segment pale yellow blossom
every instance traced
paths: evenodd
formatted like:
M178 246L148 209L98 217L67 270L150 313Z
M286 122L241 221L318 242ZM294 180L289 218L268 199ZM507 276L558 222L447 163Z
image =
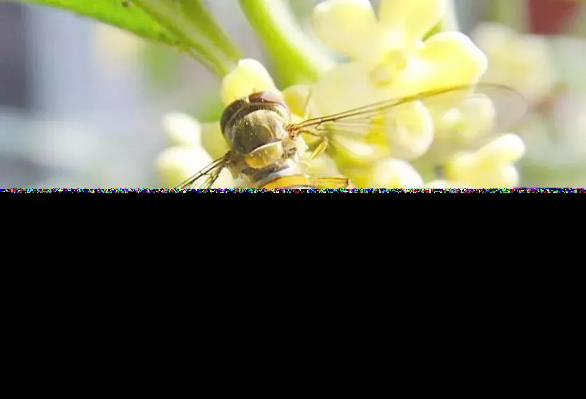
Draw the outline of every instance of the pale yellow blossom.
M239 99L244 98L256 92L266 91L270 91L276 94L280 93L269 73L260 62L252 59L242 59L234 70L223 79L221 92L224 103L226 106Z
M405 161L394 159L384 159L375 163L366 169L361 169L345 168L344 171L347 176L351 178L353 184L358 188L393 189L417 189L425 187L423 179L416 169L409 163Z
M177 112L173 112L164 116L162 123L164 131L166 134L170 144L173 146L188 147L194 147L199 144L202 136L202 129L201 125L197 120L186 114Z
M526 148L524 143L517 135L507 134L489 143L477 151L462 153L455 156L447 163L444 169L447 179L453 186L471 188L512 188L517 187L520 181L520 176L514 164L524 156Z
M368 0L328 0L319 4L314 11L314 25L316 33L321 40L333 49L349 57L351 62L339 65L323 77L314 89L314 100L317 112L329 114L339 112L372 102L419 93L424 91L476 83L488 67L486 57L467 36L458 32L442 32L425 39L425 35L444 17L447 9L445 0L413 0L407 1L381 0L378 19Z
M408 1L382 0L377 14L368 0L328 0L322 2L315 8L313 20L316 34L329 47L347 57L348 61L336 66L325 74L312 89L311 108L312 114L323 115L346 111L376 102L407 96L427 91L477 83L487 67L487 58L466 35L456 32L442 32L426 38L427 34L445 17L448 3L444 0L412 0ZM364 165L390 158L394 159L411 160L421 157L432 147L436 133L435 122L429 109L420 102L414 102L394 109L386 118L373 121L370 128L365 128L365 135L351 140L346 138L340 150L336 150L336 160L343 165L355 167L362 156ZM467 123L463 115L458 115L450 127Z
M202 129L201 142L204 148L210 155L214 159L218 159L225 155L229 150L229 146L224 137L221 131L219 122L212 122L208 123L202 123Z
M497 117L497 110L494 103L490 98L483 96L476 96L467 99L454 108L448 109L444 109L440 107L434 107L430 108L433 118L435 129L435 138L439 143L449 141L454 144L466 145L473 141L483 134L493 131Z
M202 125L195 119L186 114L178 113L171 113L164 117L163 122L163 126L169 141L170 146L159 155L156 161L156 169L164 186L170 188L174 188L194 175L213 161L212 156L202 147ZM229 171L223 171L213 188L231 188L236 185Z
M490 65L487 72L483 78L486 82L503 84L513 88L520 92L532 103L537 103L550 93L557 82L556 70L553 64L551 48L545 37L528 34L521 34L510 28L502 25L491 23L486 23L477 28L473 35L474 40L487 55L490 61Z

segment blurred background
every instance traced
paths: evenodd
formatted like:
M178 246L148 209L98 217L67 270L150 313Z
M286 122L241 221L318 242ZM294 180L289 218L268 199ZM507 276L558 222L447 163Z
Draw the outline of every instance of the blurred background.
M216 120L221 109L217 79L194 61L162 46L151 44L119 30L60 11L42 7L25 6L0 0L0 187L156 187L160 185L154 167L154 159L167 144L161 128L161 118L170 111L188 112L203 120ZM524 186L586 186L586 7L576 0L458 0L457 8L462 30L470 35L491 58L492 67L487 78L516 86L527 95L535 111L518 130L528 144L528 154L521 166ZM240 11L236 0L213 0L208 4L247 56L265 61L261 47ZM317 0L291 0L303 26L308 26L307 19Z

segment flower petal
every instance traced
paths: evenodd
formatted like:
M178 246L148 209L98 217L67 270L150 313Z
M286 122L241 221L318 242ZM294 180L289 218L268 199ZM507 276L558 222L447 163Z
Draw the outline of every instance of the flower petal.
M430 107L436 129L436 140L447 141L451 141L458 144L465 145L482 135L493 131L497 114L497 110L494 103L488 97L480 95L476 95L469 98L456 108L449 109Z
M200 145L202 125L194 118L184 113L173 112L164 116L163 121L163 128L168 137L171 144L177 146L193 147Z
M272 78L264 66L258 61L251 59L245 59L240 61L235 69L223 79L222 86L222 98L225 104L228 105L237 100L248 96L256 92L265 91L279 92L274 83Z
M164 187L170 188L174 188L200 171L212 162L211 157L201 148L172 147L165 150L158 158L156 162L156 168ZM219 178L212 188L232 188L236 187L236 183L232 177L230 171L226 169L222 171Z
M497 139L487 145L474 153L466 153L458 155L448 162L445 168L446 175L450 181L456 182L460 185L471 188L515 188L519 183L520 179L519 174L513 163L518 161L525 154L525 145L519 137L513 134L509 134Z
M489 56L490 64L487 74L483 78L487 82L504 84L517 90L533 103L537 102L550 92L557 81L556 73L552 58L552 52L546 39L536 35L522 35L509 28L495 24L484 24L475 31L474 38L479 47Z
M407 68L393 84L393 92L398 96L406 96L431 90L449 88L457 86L476 84L487 69L488 63L486 55L480 51L468 37L458 32L445 32L433 36L421 47L416 51Z
M393 189L410 189L423 188L424 184L422 177L419 174L409 163L400 160L392 159L388 159L378 163L373 170L369 180L368 188Z
M315 177L325 177L329 178L336 177L344 177L339 170L335 162L331 157L326 154L322 154L322 155L311 161L304 162L304 171L309 175Z
M432 144L434 136L434 128L432 119L424 105L418 102L414 102L395 108L381 119L372 121L370 129L366 123L361 141L358 130L354 139L338 138L338 145L345 147L343 160L352 163L357 163L359 159L367 160L380 159L381 155L405 159L412 159L424 154ZM319 116L328 115L355 109L370 104L391 99L391 92L385 87L381 88L373 86L368 75L368 67L360 63L348 63L336 67L317 83L312 92L312 110ZM387 147L384 152L381 146Z
M296 86L291 86L282 92L285 102L289 108L294 122L301 122L302 120L307 118L310 111L309 104L312 94L312 90L311 86L305 85L294 85ZM295 120L297 116L300 120Z
M427 152L433 143L434 137L434 127L433 120L429 112L421 102L411 102L394 108L389 114L387 118L384 122L384 128L387 139L391 149L391 153L394 158L404 159L408 160L418 158Z
M332 49L353 59L368 59L377 54L375 50L383 48L383 38L379 31L377 18L371 4L368 0L327 0L317 5L314 10L313 19L313 24L315 32L320 39Z
M335 160L341 168L365 168L389 156L389 151L387 147L379 144L367 143L366 141L342 136L338 136L336 139L335 144L330 144L335 147Z
M507 134L491 142L481 149L477 154L480 158L495 163L513 163L519 161L524 156L526 149L525 145L521 138L514 134Z
M382 88L378 88L373 85L369 76L370 70L366 64L358 63L347 63L338 65L328 72L314 87L312 91L311 104L312 116L324 116L346 111L391 98L391 93L386 87Z
M214 159L218 159L225 155L229 151L229 147L221 131L220 125L217 121L213 123L206 123L202 125L202 139L201 143L205 149L211 156Z
M211 157L201 148L195 147L191 148L185 147L170 147L160 154L156 162L156 169L165 187L174 188L195 174L207 165L212 162Z
M446 0L380 0L379 16L381 25L388 33L390 40L394 46L400 46L402 42L404 47L408 47L413 45L420 40L436 26L446 14L447 10L447 4Z

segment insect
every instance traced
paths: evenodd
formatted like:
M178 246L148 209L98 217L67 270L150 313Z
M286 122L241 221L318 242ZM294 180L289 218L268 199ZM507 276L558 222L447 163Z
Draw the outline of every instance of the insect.
M490 131L502 131L520 119L526 110L524 98L512 89L498 85L483 84L475 86L464 86L426 92L406 97L379 102L332 115L309 118L299 123L292 123L289 109L279 95L269 92L259 92L234 102L225 109L221 119L221 130L231 150L226 155L212 163L180 185L177 189L207 189L212 187L224 169L229 169L235 177L244 176L253 188L272 189L342 189L351 187L351 182L345 178L323 178L306 175L299 163L300 138L306 135L313 137L318 143L313 150L312 159L330 147L335 149L339 138L345 137L356 138L364 137L365 131L390 117L404 105L420 102L427 106L445 113L479 99L489 99L495 107L495 121Z

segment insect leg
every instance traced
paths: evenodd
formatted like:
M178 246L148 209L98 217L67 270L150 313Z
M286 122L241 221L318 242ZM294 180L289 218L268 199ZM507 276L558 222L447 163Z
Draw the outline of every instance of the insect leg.
M304 120L305 120L309 119L310 111L310 106L311 100L313 93L313 89L311 88L309 88L309 92L304 106Z
M314 160L325 152L329 146L329 139L326 137L324 137L321 142L320 141L318 145L313 151L313 152L310 157L310 160Z

